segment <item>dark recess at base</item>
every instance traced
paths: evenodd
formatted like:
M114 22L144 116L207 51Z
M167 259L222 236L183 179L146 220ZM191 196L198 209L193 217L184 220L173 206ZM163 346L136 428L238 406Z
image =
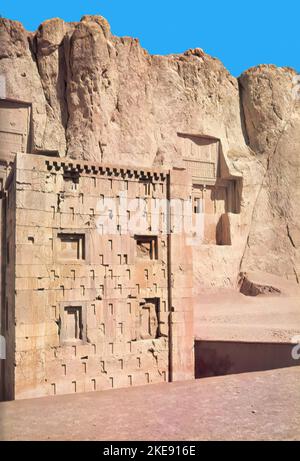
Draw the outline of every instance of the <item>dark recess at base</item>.
M300 365L300 359L296 360L292 358L292 350L295 345L290 343L272 343L250 342L224 341L207 341L195 340L195 377L199 378L256 371L260 371Z

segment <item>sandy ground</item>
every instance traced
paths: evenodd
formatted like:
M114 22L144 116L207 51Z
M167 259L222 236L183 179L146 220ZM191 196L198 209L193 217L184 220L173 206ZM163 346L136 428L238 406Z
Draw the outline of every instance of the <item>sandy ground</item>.
M247 296L235 291L225 290L217 292L197 295L195 303L194 315L195 319L195 336L197 339L214 340L230 340L264 342L294 342L293 338L300 335L300 295L296 296L294 293L291 295L261 295L254 297Z
M116 390L0 403L1 431L0 440L184 440L300 440L300 366L285 369L209 378L194 381L154 385Z

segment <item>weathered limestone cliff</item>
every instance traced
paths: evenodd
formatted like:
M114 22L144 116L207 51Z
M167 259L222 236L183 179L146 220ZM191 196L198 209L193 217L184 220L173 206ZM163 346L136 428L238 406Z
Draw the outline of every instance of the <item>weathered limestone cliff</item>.
M196 287L200 289L212 287L235 287L240 270L261 270L298 281L300 277L300 182L300 107L292 97L294 70L265 65L250 69L237 79L230 75L220 61L207 55L200 49L190 50L182 55L150 56L139 44L138 40L126 37L120 38L112 35L105 18L85 16L79 23L66 23L58 18L43 22L36 33L26 32L20 23L4 19L0 19L0 74L6 76L7 97L32 103L33 148L37 150L58 150L60 155L81 159L142 166L181 166L184 155L181 133L189 135L209 135L220 140L229 175L242 178L239 210L229 214L231 233L231 245L203 245L193 248Z
M295 74L293 70L271 66L259 66L246 72L240 77L241 96L244 112L249 146L255 154L263 169L263 177L258 194L255 199L248 241L243 260L244 267L262 270L294 279L299 283L300 267L300 200L300 105L295 96L295 89L292 84L292 79Z

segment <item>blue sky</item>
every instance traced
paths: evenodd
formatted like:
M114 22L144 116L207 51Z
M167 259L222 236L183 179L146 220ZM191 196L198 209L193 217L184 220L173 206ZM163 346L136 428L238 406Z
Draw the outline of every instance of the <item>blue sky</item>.
M206 1L196 0L78 0L71 1L63 0L46 0L42 1L26 0L0 0L0 14L4 17L21 21L28 30L35 30L42 21L54 17L59 17L67 21L77 21L85 14L100 14L109 20L113 34L121 36L125 35L139 38L143 47L153 54L180 53L190 48L201 47L206 52L220 59L232 74L237 76L249 67L264 63L271 63L280 66L291 66L300 72L300 47L299 32L300 0L287 0L283 2L264 0L253 0L246 3L241 0Z

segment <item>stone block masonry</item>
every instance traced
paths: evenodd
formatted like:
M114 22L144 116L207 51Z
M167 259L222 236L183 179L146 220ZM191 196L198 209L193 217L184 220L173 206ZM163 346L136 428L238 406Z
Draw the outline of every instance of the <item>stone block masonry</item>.
M150 198L165 202L172 197L172 190L176 190L176 198L186 199L191 195L192 183L186 170L144 170L82 162L31 154L17 154L7 181L6 245L5 302L2 306L3 327L7 343L7 357L4 368L4 399L17 399L107 389L194 378L193 347L192 260L184 233L176 236L166 232L166 223L172 228L173 215L166 208L162 210L150 208ZM125 193L131 199L145 201L146 226L140 232L137 219L134 226L128 228L128 219L134 210L120 207L120 201ZM103 205L106 199L116 207L108 211Z

